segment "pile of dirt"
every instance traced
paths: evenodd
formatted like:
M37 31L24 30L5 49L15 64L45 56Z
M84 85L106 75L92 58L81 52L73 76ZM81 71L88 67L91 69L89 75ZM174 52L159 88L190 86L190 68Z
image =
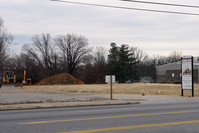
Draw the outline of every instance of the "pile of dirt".
M35 85L60 85L75 84L84 84L84 82L78 79L77 79L73 76L69 74L65 73L60 73L62 74L56 74L48 77L42 80L38 83Z

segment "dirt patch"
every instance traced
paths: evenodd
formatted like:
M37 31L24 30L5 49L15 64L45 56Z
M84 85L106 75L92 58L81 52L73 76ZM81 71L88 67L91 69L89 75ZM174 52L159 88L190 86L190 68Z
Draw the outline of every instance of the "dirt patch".
M60 73L62 74L56 74L48 77L42 80L38 83L35 85L61 85L76 84L84 84L84 82L79 79L77 79L73 76L69 74L65 73Z
M101 101L109 99L105 96L106 94L91 93L75 92L61 92L63 91L58 92L46 91L41 91L39 90L35 91L33 90L20 88L20 89L13 88L11 89L1 89L0 92L0 105L4 105L21 104L28 104L41 103L45 103L64 102L76 102L95 101Z

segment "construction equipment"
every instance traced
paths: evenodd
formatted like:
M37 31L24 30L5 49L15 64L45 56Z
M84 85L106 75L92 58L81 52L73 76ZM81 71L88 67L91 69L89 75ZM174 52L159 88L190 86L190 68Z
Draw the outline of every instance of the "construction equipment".
M26 71L25 69L24 71L24 75L22 83L23 85L27 85L27 84Z
M13 71L6 71L4 72L3 83L16 83L16 76Z
M31 87L31 78L27 78L27 85L30 85Z
M27 73L25 69L24 72L24 77L22 83L24 85L31 85L31 78L27 78Z
M31 80L29 77L27 80L26 74L26 70L24 70L24 73L22 83L20 82L16 82L16 76L14 72L12 71L5 71L4 74L3 78L3 82L2 86L0 86L1 89L17 88L21 88L23 85L31 85Z

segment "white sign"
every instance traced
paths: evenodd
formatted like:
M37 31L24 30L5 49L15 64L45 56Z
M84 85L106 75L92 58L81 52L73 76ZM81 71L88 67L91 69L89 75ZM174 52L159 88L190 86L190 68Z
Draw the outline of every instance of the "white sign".
M182 58L182 89L192 89L192 84L193 86L192 81L192 76L193 78L192 74L192 70L193 72L192 67L192 59L190 58Z
M111 76L110 75L106 75L105 80L106 83L110 83L110 78ZM115 81L115 75L112 75L112 83L116 82Z

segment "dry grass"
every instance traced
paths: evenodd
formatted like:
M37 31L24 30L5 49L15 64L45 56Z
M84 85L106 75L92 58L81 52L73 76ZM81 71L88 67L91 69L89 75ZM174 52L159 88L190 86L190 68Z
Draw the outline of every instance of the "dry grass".
M116 93L135 94L154 95L161 95L180 96L181 94L181 85L175 84L159 84L141 83L134 83L132 84L113 84L113 92ZM106 84L94 84L88 85L84 84L82 85L40 85L30 86L26 86L23 88L28 90L35 91L54 92L90 92L105 93L109 93L110 91L110 85ZM195 96L199 96L199 85L195 85L194 87L195 91ZM184 90L184 95L187 96L191 96L191 90Z

